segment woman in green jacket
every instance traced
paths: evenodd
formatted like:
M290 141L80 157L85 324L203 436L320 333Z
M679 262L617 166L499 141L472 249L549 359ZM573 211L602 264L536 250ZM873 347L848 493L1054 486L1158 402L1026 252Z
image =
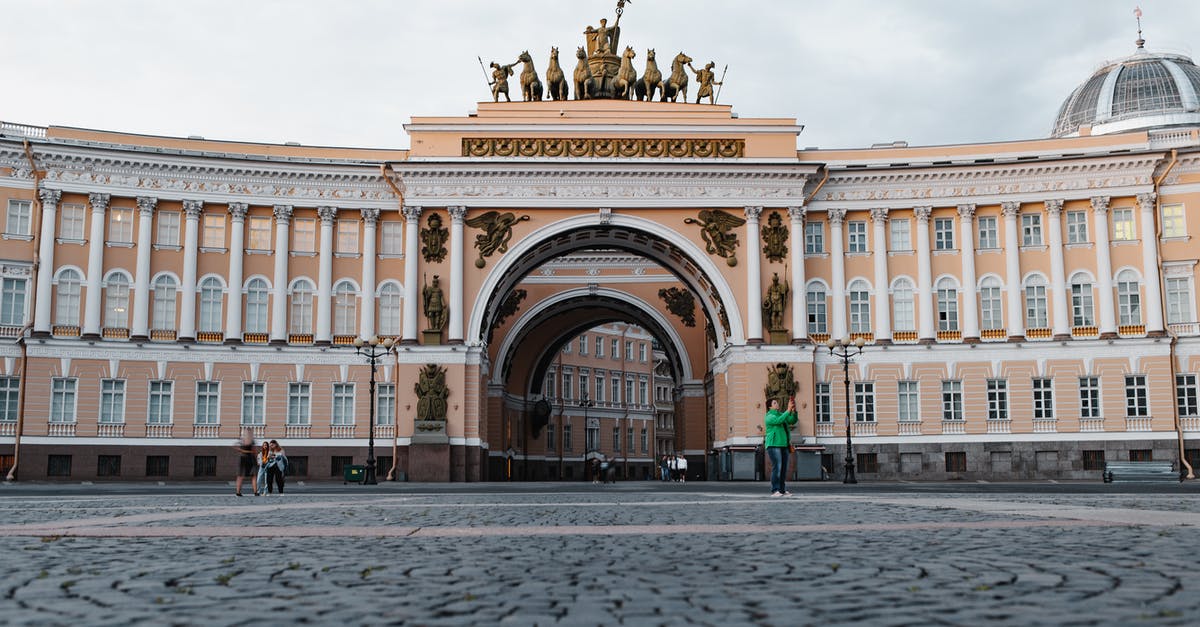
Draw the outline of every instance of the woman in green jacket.
M773 497L786 496L792 494L786 490L785 477L789 462L790 444L790 430L798 421L795 411L795 401L793 397L788 403L787 412L779 411L780 403L778 399L772 399L764 419L765 427L764 445L771 464L771 485Z

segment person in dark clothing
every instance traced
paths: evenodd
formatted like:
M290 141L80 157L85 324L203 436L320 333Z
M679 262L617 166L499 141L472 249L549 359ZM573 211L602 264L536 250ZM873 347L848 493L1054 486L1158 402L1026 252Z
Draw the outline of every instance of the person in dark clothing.
M272 492L272 482L277 489L280 496L284 495L285 476L287 460L283 447L275 440L270 440L270 447L271 452L267 467L267 489L268 493Z
M252 429L246 427L243 431L242 437L235 443L235 449L239 455L239 470L235 480L236 491L235 496L242 497L242 488L245 476L250 476L252 480L252 487L256 495L259 490L257 480L257 465L254 435Z

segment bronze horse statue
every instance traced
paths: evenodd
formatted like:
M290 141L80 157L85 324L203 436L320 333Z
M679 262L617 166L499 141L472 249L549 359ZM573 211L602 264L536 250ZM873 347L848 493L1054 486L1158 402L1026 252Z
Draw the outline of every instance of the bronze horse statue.
M660 84L662 102L677 102L681 94L685 103L687 100L688 77L684 66L692 62L692 58L681 52L672 60L672 71L670 77Z
M595 84L591 70L588 63L587 53L583 47L578 47L576 57L577 55L578 62L573 75L576 100L590 99L594 92Z
M523 97L524 101L542 101L543 87L539 79L531 57L528 51L523 51L517 59L524 64L523 70L520 77Z
M636 94L636 99L640 101L653 101L655 90L661 88L662 75L656 63L656 54L653 48L647 50L647 57L645 70L641 79L635 82Z
M568 87L565 76L558 59L559 51L557 47L552 47L550 55L549 63L546 74L546 80L548 95L551 99L556 101L568 99Z
M632 61L636 54L632 48L627 46L624 51L618 72L615 80L616 96L621 99L633 99L636 91L637 75L636 70L633 68Z

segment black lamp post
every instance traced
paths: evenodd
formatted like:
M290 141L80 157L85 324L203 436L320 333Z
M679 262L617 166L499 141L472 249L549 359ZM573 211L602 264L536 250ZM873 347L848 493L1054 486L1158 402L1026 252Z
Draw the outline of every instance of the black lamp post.
M860 337L852 342L844 338L839 341L832 338L828 339L826 345L832 356L841 360L843 365L845 391L846 395L846 448L845 467L843 483L848 484L856 484L855 465L852 448L851 431L851 407L850 384L848 369L850 360L862 353L866 341Z
M376 386L375 382L377 363L384 357L394 352L396 345L392 337L381 340L376 335L368 340L361 338L355 338L354 345L356 353L366 358L371 366L371 376L369 384L369 395L370 399L368 453L363 481L363 485L377 485L376 466L376 459L374 453L374 436L376 397Z
M577 405L583 409L585 436L585 477L587 468L591 466L591 461L587 456L592 451L591 444L591 429L588 422L588 408L595 405L589 398L587 391L584 390L580 399ZM597 447L599 443L599 431L597 428Z

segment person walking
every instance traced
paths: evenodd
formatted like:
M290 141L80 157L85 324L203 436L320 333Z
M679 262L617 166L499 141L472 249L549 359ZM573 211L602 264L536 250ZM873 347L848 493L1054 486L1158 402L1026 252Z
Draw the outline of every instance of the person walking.
M660 461L661 481L665 482L669 480L669 464L667 456L663 455Z
M764 418L765 430L764 443L771 466L771 481L772 497L787 496L791 494L786 488L785 478L789 462L790 450L790 428L797 423L798 419L795 410L795 402L793 398L788 401L787 411L780 411L780 403L778 399L772 399L769 403L769 408Z
M240 439L235 443L234 447L239 456L239 462L238 473L235 480L235 495L239 497L243 496L242 489L244 478L249 475L252 480L252 487L256 495L259 491L257 475L256 447L253 430L249 428L245 428Z
M273 480L280 496L284 494L285 479L284 479L287 463L287 459L283 447L275 440L270 440L270 456L267 467L267 490L269 494L272 490L272 482Z
M257 481L255 488L255 497L261 494L263 487L267 485L268 464L271 456L270 445L265 440L262 444L257 457L258 466Z
M679 479L680 483L686 483L686 476L688 465L686 458L681 453L677 459L677 463Z

